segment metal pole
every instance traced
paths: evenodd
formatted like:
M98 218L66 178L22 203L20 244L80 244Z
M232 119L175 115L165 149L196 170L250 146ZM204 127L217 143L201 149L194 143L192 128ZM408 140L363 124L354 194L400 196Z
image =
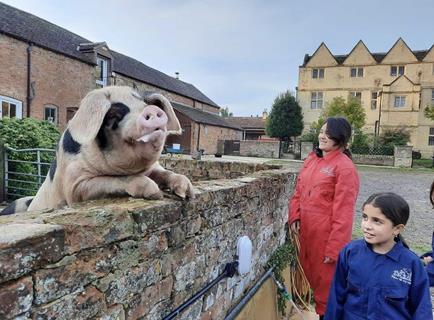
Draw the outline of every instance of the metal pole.
M41 182L41 173L42 175L41 168L41 159L40 150L37 150L37 161L38 177L38 183L40 188Z
M0 145L0 203L5 201L6 200L5 189L5 151L6 151L3 145Z

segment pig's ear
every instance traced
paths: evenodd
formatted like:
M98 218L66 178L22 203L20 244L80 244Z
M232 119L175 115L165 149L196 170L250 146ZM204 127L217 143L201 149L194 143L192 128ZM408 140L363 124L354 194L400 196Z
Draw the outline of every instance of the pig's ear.
M162 95L157 93L155 93L145 97L145 102L148 104L156 105L164 110L168 118L167 131L167 135L171 134L180 135L182 134L182 130L179 121L176 116L172 106L168 99Z
M111 104L110 99L110 91L106 88L99 89L89 92L81 102L80 106L77 112L68 124L68 128L75 141L81 144L86 144L92 141L96 136L103 122L105 115L110 108Z

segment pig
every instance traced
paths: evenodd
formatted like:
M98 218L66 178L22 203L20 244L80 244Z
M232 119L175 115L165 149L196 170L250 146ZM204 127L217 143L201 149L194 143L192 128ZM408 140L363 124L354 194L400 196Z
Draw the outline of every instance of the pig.
M181 198L194 198L194 189L190 181L186 176L164 169L158 162L168 134L181 135L182 129L170 103L163 95L155 93L143 96L130 87L110 86L90 91L82 101L76 114L70 121L60 139L56 152L56 158L52 163L46 178L33 199L19 199L1 212L0 215L10 214L15 212L58 208L80 202L116 196L128 196L149 199L163 199L162 189L168 189Z

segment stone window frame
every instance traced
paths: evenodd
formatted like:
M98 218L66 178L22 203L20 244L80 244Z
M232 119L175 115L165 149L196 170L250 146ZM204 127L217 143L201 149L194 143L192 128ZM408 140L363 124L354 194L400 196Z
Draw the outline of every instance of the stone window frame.
M434 146L434 127L430 127L429 129L428 136L428 146Z
M48 105L44 105L44 120L52 123L56 125L59 123L59 107L55 106L57 105L50 104L46 104ZM54 117L47 117L47 111L53 111L54 109ZM51 118L53 119L50 119Z
M352 67L354 68L350 68L350 76L351 78L364 77L364 68L362 67Z
M434 105L434 89L431 89L431 104Z
M311 109L321 109L323 108L324 100L324 93L321 91L315 91L311 92Z
M397 108L401 108L405 107L406 101L406 96L404 95L395 95L394 98L394 107Z
M405 66L403 65L392 65L390 68L390 75L394 77L397 77L405 74Z
M323 68L313 68L312 71L312 78L315 79L324 79L325 73L325 69Z
M372 91L371 94L371 110L376 110L377 108L377 100L379 96L379 92L377 91Z
M23 118L23 111L22 102L18 100L8 97L0 95L0 118L5 117L4 112L7 108L8 115L5 116L10 117L11 106L15 106L15 114L14 118L21 119Z
M362 92L360 91L350 91L349 93L349 97L350 96L357 98L361 103L362 99Z

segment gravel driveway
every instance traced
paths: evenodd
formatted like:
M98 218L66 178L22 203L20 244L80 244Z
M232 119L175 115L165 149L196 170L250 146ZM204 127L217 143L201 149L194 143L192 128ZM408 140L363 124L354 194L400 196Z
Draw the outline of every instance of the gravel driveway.
M410 209L410 219L403 234L411 249L419 253L430 250L432 233L434 229L434 210L429 200L429 190L434 178L434 172L401 169L358 166L361 183L360 193L357 202L357 211L355 225L355 234L359 234L360 230L361 211L361 207L363 203L372 193L384 191L394 192L402 196L409 203Z

